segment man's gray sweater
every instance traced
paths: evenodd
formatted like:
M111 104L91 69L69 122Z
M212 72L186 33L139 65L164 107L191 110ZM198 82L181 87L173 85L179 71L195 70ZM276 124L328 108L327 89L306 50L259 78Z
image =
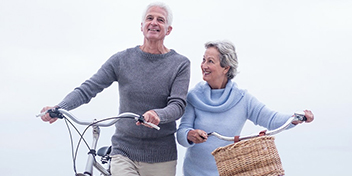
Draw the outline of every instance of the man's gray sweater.
M142 126L137 126L134 120L130 119L120 119L116 124L116 129L115 133L112 137L112 155L121 154L128 157L133 160L151 163L171 161L177 159L177 155L176 144L174 134L176 131L176 120L180 118L184 112L190 77L190 61L185 57L172 50L165 54L152 54L143 52L138 46L117 53L104 63L97 73L83 83L66 96L63 101L59 103L59 107L70 110L88 102L100 92L117 80L119 88L119 113L130 112L141 114L153 108L160 118L160 131Z

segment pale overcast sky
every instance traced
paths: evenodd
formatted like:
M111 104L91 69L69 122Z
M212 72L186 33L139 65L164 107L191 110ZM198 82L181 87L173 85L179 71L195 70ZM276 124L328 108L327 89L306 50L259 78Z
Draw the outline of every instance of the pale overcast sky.
M175 1L165 0L174 13L173 31L166 37L165 45L188 57L192 64L190 89L201 80L200 64L204 51L204 43L211 40L231 40L235 45L238 53L240 74L233 79L240 87L247 90L272 109L286 113L310 109L314 112L316 119L313 123L301 125L277 135L276 143L287 176L319 175L324 176L349 174L352 155L352 146L351 119L349 109L352 105L352 81L350 81L352 60L352 0L206 0L202 1L182 0ZM35 117L43 106L57 104L73 89L94 74L97 70L110 56L119 51L142 44L143 36L140 30L141 15L146 5L154 1L138 0L123 1L111 0L97 1L87 0L35 1L16 0L4 1L0 4L0 77L2 84L0 90L1 146L0 175L23 176L21 175L52 176L73 175L69 136L63 120L50 125ZM109 117L118 114L117 84L113 84L89 103L71 111L78 117L86 119ZM102 129L102 135L99 145L109 145L114 127ZM78 170L83 171L87 149L82 145L78 161ZM181 168L185 149L179 145L179 155L177 176L182 176ZM261 129L248 122L242 134L253 134Z

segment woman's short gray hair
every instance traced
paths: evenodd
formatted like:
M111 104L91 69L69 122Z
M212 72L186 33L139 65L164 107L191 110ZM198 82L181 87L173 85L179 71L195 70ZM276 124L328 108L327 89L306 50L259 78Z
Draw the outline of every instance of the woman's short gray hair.
M147 11L152 7L159 7L165 10L167 14L166 21L167 21L167 25L170 26L172 25L173 17L172 12L168 5L164 4L166 3L158 2L153 2L155 3L150 3L146 8L142 16L142 23L143 23L147 14Z
M229 80L234 78L237 74L238 61L234 45L229 41L211 41L204 44L206 49L213 47L217 49L219 51L220 55L219 54L220 62L220 66L224 68L225 67L229 66L230 67L228 73L227 71L227 76Z

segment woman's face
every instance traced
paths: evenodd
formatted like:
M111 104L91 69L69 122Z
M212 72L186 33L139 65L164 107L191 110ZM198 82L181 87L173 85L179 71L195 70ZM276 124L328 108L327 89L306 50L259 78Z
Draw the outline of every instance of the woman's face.
M227 75L228 67L224 68L220 66L220 57L219 59L220 54L217 49L213 47L208 47L210 48L207 48L203 57L203 60L201 64L201 67L204 81L208 82L212 89L220 89L225 87L227 82Z

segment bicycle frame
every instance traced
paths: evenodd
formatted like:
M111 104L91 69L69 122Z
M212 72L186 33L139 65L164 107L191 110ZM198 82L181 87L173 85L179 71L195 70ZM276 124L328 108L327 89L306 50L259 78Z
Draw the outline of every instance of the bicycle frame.
M93 168L96 168L99 172L105 176L111 176L109 170L104 167L99 163L97 162L95 158L96 154L96 149L100 134L100 127L108 127L113 125L121 118L132 118L139 122L144 123L158 130L161 128L156 125L145 121L144 120L143 116L136 114L128 112L120 114L113 120L104 123L104 122L93 120L95 121L84 121L77 118L74 115L63 109L55 109L53 110L49 110L38 115L37 116L37 117L45 115L47 113L49 113L51 117L55 117L62 118L67 117L72 120L77 124L92 127L93 131L93 137L92 144L89 151L85 169L84 173L76 173L76 176L92 176L93 174ZM64 116L61 115L63 114Z

